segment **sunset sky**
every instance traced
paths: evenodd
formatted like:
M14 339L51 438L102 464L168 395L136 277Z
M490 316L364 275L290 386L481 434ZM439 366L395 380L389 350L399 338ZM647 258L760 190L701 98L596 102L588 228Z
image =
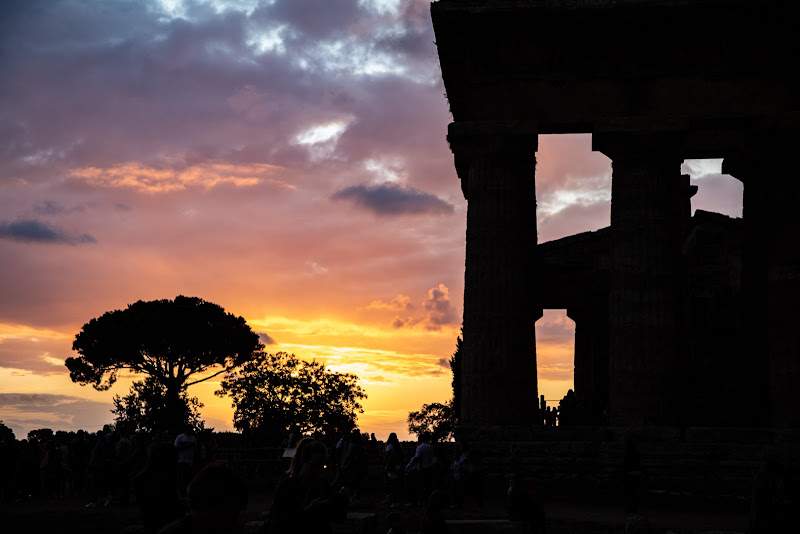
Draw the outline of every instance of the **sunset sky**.
M450 117L441 77L427 0L4 0L0 7L0 419L22 439L33 428L96 430L111 420L111 397L127 392L130 378L105 393L71 383L64 363L75 335L88 320L137 301L196 295L246 319L273 351L286 351L359 376L367 395L359 427L384 439L392 430L405 437L407 413L428 402L445 402L451 395L448 360L455 348L462 314L466 206L445 137ZM609 225L611 161L592 150L590 135L540 136L536 181L540 242ZM562 311L548 312L537 325L540 394L558 399L571 387L573 326ZM684 169L701 188L692 206L741 217L741 183L719 173L720 160L686 162ZM213 397L217 384L209 381L188 391L201 398L206 426L232 430L230 400Z

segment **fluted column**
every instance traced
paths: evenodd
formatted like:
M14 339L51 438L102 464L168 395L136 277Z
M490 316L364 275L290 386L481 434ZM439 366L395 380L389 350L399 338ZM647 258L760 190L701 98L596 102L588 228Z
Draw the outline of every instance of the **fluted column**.
M608 372L609 366L608 315L607 294L603 293L604 300L600 303L593 298L581 307L572 307L567 310L567 314L575 323L574 362L574 389L578 403L579 424L604 424L608 406Z
M537 132L530 124L515 122L463 122L450 124L448 137L464 193L468 201L463 331L461 424L474 426L526 424L535 422L538 397L536 367L535 322L542 315L532 290L535 273L535 255L537 239L535 184L535 152L537 148Z
M667 135L618 135L593 136L593 147L612 158L612 202L611 206L612 266L609 303L610 389L610 423L620 425L671 424L680 423L682 411L679 383L685 355L680 313L683 288L680 264L682 227L685 217L685 185L680 172L681 159L674 136Z
M759 409L759 423L780 428L800 426L800 219L797 212L800 199L800 183L787 158L796 143L781 144L776 140L769 149L754 150L752 154L738 154L723 161L723 170L744 182L743 214L744 232L742 277L743 303L743 323L745 331L746 377L743 386L756 393L754 397L766 400L766 406Z

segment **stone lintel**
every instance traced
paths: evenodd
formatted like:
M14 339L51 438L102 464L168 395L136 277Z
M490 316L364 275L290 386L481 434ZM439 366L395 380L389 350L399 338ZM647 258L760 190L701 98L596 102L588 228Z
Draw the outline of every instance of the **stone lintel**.
M597 132L592 134L592 149L602 153L611 159L613 164L614 160L625 159L649 159L655 157L661 158L665 156L672 156L677 160L681 160L686 138L686 131L616 131L612 132Z
M800 143L800 136L795 130L752 129L744 132L741 144L729 146L727 150L720 152L723 158L722 172L730 175L743 182L749 181L768 181L772 186L784 181L795 181L794 173L786 173L786 162L796 151Z
M468 158L501 155L535 156L538 146L538 131L537 124L529 121L458 121L449 124L447 138L451 151L458 157Z

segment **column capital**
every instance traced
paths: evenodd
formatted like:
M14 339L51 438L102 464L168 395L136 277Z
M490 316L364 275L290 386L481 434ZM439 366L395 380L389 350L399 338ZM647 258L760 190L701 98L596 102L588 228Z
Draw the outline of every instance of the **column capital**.
M538 129L537 124L531 121L457 121L449 124L447 138L450 148L454 155L454 161L457 174L462 182L462 189L466 198L470 164L476 159L498 157L510 159L517 158L525 158L535 162L535 154L538 148Z
M721 169L721 173L730 175L741 182L745 183L748 178L756 177L763 172L763 166L758 158L734 156L723 158Z
M538 148L538 125L531 121L513 121L487 120L485 121L457 121L449 124L447 138L452 152L457 155L464 151L478 156L513 153L524 154L534 154Z

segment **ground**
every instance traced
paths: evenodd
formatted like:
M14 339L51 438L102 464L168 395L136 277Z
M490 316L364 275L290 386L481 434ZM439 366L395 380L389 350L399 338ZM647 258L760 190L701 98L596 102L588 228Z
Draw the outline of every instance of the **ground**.
M138 510L135 503L124 506L115 503L106 508L85 508L88 499L76 497L0 504L1 530L4 534L43 533L118 534L139 523ZM704 533L744 533L747 525L748 503L691 503L656 495L645 496L640 514L648 519L651 528L645 532L664 534L670 532L675 534ZM571 501L542 498L547 518L547 533L552 534L622 534L628 516L621 505ZM478 508L468 501L462 509L450 508L444 511L447 520L468 519L506 519L505 492L501 480L485 486L494 488L486 497L484 507ZM385 534L384 519L391 510L383 501L385 496L378 466L374 467L364 488L361 499L351 505L351 511L376 514L377 534ZM241 525L261 518L268 509L271 498L272 480L267 478L252 481L248 508L240 516ZM411 525L425 511L418 506L399 510L407 516Z

